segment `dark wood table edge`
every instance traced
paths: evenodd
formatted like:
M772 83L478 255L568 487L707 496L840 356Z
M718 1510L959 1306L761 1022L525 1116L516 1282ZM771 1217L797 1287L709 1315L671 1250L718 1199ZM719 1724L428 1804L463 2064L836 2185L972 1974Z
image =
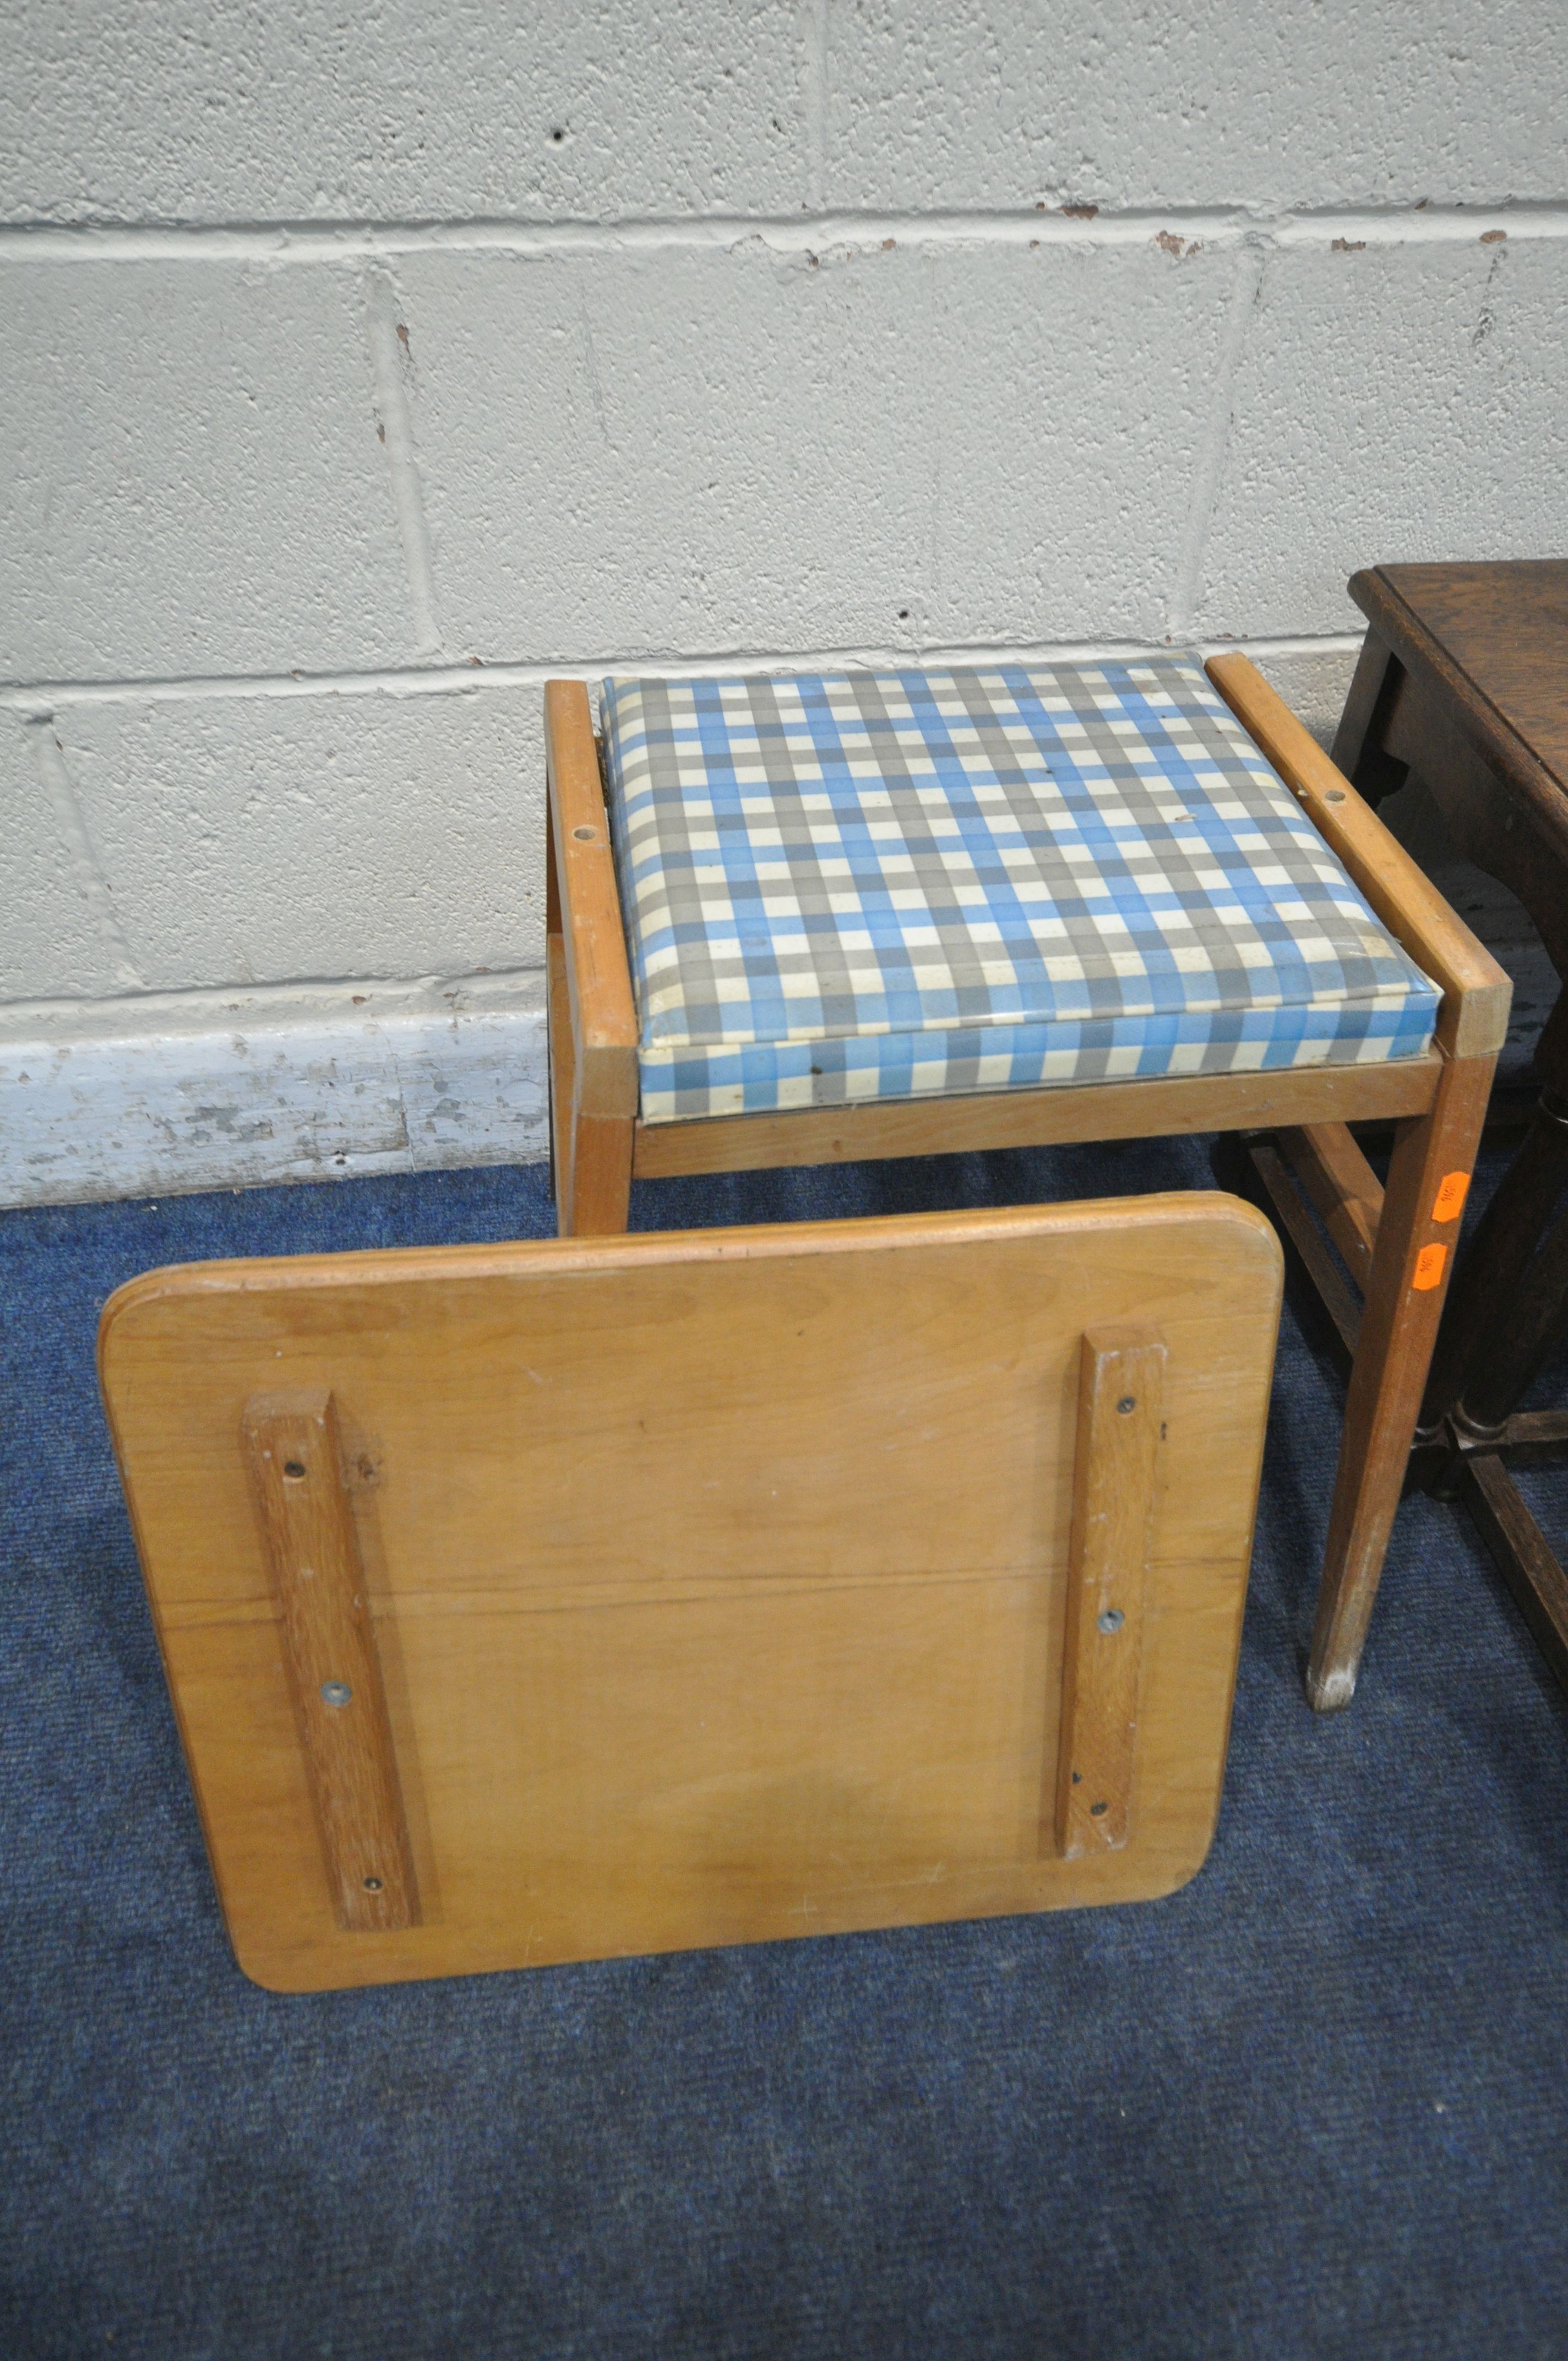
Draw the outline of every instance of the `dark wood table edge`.
M1401 686L1389 658L1422 689L1438 691L1463 737L1487 768L1525 803L1544 840L1568 863L1568 790L1493 703L1466 675L1408 603L1387 568L1378 566L1351 576L1348 591L1371 625L1333 743L1332 759L1358 788L1378 798L1380 782L1358 777L1368 740L1376 746L1378 724Z

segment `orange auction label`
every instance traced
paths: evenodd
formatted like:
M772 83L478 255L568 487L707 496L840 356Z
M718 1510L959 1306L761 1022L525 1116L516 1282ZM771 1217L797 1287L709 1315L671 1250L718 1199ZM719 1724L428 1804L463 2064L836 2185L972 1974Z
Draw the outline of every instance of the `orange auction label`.
M1441 1283L1449 1249L1442 1243L1433 1243L1422 1248L1417 1257L1412 1283L1415 1290L1426 1291L1434 1289Z
M1437 1191L1432 1211L1432 1220L1444 1224L1457 1217L1464 1204L1471 1176L1464 1172L1451 1172L1442 1179Z

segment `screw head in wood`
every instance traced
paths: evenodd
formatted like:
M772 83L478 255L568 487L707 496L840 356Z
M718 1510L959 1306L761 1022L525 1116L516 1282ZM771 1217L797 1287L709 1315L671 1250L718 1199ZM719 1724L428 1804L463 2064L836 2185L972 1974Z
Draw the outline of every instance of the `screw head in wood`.
M1137 1405L1135 1397L1129 1395L1117 1400L1116 1408L1118 1414L1124 1415L1130 1414Z
M349 1685L341 1681L330 1680L322 1685L321 1693L323 1699L330 1706L336 1708L345 1706L351 1699L353 1692Z
M363 1881L364 1889L368 1892L375 1893L380 1892L383 1888L382 1881L378 1878L374 1876L367 1876Z
M286 1478L292 1480L299 1480L306 1475L305 1464L293 1458L284 1462L283 1472Z
M1097 1619L1099 1631L1107 1634L1113 1634L1121 1629L1124 1621L1124 1611L1113 1608L1102 1611Z

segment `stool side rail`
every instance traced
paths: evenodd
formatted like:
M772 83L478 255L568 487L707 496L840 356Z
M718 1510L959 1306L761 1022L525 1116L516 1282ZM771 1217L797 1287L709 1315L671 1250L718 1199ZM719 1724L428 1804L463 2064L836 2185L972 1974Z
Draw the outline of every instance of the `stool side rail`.
M1443 1065L1436 1053L1370 1066L1328 1065L1173 1076L863 1102L636 1125L633 1171L648 1178L1024 1147L1406 1116L1431 1105Z
M1452 1057L1495 1056L1506 1040L1512 990L1511 980L1248 659L1238 653L1208 659L1207 675L1255 742L1297 796L1304 810L1385 926L1443 994L1435 1034L1439 1047Z

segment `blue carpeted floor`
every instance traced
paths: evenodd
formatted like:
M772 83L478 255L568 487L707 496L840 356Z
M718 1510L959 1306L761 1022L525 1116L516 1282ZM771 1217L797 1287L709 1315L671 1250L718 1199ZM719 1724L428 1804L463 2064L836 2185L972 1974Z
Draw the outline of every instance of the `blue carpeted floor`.
M0 2361L85 2355L258 2361L733 2356L1024 2361L1045 2356L1560 2361L1568 2341L1568 1717L1459 1513L1420 1499L1401 1512L1358 1697L1347 1716L1314 1720L1299 1686L1340 1411L1336 1380L1287 1312L1224 1812L1210 1864L1182 1894L1147 1907L874 1935L309 1999L270 1998L240 1977L219 1926L96 1399L92 1349L98 1307L119 1281L153 1264L197 1257L546 1233L545 1176L534 1168L0 1216L4 1523L0 1544L0 2083L5 2089L0 2226ZM644 1228L1211 1184L1202 1147L1173 1142L646 1187L634 1211ZM1568 1490L1537 1494L1565 1522Z

